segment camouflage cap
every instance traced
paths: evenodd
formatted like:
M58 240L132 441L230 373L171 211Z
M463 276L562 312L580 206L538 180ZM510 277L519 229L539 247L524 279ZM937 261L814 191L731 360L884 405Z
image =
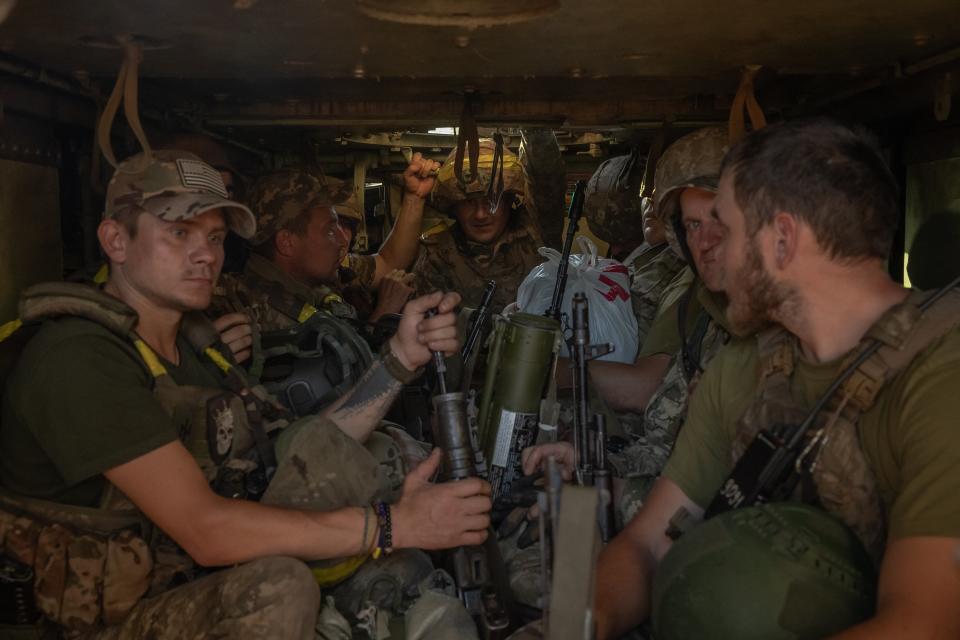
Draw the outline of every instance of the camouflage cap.
M229 199L220 173L192 153L175 150L154 150L149 161L143 153L128 158L119 165L107 187L104 218L112 218L134 207L138 207L164 220L171 221L188 220L213 209L222 208L229 228L242 237L249 238L256 230L256 220L248 208Z
M339 218L345 218L359 221L361 217L357 195L354 191L352 181L346 181L335 177L323 175L319 177L320 182L327 191L330 197L331 201L334 205Z
M258 178L249 191L247 200L256 217L257 225L256 233L249 239L253 246L261 245L271 239L280 230L285 228L303 212L317 205L330 205L332 201L329 191L312 175L302 171L286 170L268 174Z

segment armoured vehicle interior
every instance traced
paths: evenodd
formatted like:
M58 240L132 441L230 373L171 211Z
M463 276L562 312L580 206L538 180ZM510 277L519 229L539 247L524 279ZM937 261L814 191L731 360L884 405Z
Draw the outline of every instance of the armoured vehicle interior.
M61 2L57 0L0 0L0 319L14 318L17 293L31 283L93 268L100 262L94 233L102 208L103 187L111 172L95 144L95 128L127 52L137 50L141 62L130 70L140 86L135 106L153 147L185 146L218 167L227 167L241 183L265 169L299 164L362 183L371 251L390 221L389 179L406 165L403 152L410 148L442 160L455 144L457 128L467 105L483 134L499 130L514 149L522 127L551 128L558 134L570 181L588 176L603 159L637 148L650 155L691 128L728 122L738 93L754 96L768 122L822 114L865 125L877 134L903 187L905 219L890 269L900 275L915 230L925 218L946 211L960 216L960 112L950 104L960 85L960 5L951 0L772 3L751 0L620 3L608 0L422 0L416 4L383 0L201 0ZM138 151L138 142L121 115L111 131L118 158Z

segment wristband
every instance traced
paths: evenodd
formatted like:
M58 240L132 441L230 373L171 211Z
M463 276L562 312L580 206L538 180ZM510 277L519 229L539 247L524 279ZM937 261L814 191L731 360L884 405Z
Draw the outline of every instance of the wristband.
M389 339L383 345L380 351L382 365L391 376L402 384L406 385L409 384L421 376L424 370L423 367L413 370L408 369L392 351Z
M391 515L390 506L385 503L378 503L376 506L376 512L378 517L379 529L378 550L385 554L389 554L393 551L392 528Z

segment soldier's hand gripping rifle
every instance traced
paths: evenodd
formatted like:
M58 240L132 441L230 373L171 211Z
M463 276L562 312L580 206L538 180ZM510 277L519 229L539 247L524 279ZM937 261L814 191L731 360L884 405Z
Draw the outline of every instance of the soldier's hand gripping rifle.
M559 321L561 316L561 312L568 274L569 263L574 237L577 232L579 221L583 210L586 182L580 179L576 184L568 210L568 221L562 254L558 268L556 281L550 307L543 314L549 317Z
M488 554L490 549L497 549L492 536L487 541L493 541L493 546L459 547L452 552L452 567L459 596L467 610L478 619L482 627L485 640L505 637L510 625L510 618L507 612L506 594L502 594L494 584ZM476 476L476 458L471 439L463 392L447 392L446 371L443 353L433 352L433 359L440 393L433 398L435 417L433 428L434 443L443 451L442 474L445 481L456 481Z
M584 294L575 293L572 303L572 336L569 343L573 378L575 408L574 417L574 437L575 477L579 485L595 485L600 493L598 520L603 543L608 542L611 536L612 516L612 491L610 474L606 466L606 433L604 416L600 414L594 415L590 412L588 365L589 360L614 352L614 345L609 343L599 344L590 344L589 318L589 304Z

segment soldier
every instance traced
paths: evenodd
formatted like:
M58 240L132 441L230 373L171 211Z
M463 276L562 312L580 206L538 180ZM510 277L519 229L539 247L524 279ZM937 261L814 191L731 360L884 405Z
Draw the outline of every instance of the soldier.
M408 605L418 579L429 575L430 562L418 552L391 550L416 547L428 549L480 543L486 536L489 487L478 479L437 486L427 482L440 462L436 454L404 480L400 493L361 443L377 436L371 432L401 388L431 357L431 350L456 351L455 294L435 294L408 303L399 330L358 386L323 414L294 422L261 388L251 387L200 313L209 303L223 259L223 240L228 228L248 238L256 226L250 210L229 200L218 173L189 152L157 151L122 162L108 188L105 215L97 233L112 268L104 288L51 282L25 292L21 308L25 325L37 325L7 383L0 432L0 527L9 563L36 575L31 584L36 607L59 626L92 638L149 637L313 638L320 601L317 583L340 584L329 592L357 624L369 607L374 630ZM320 633L351 633L335 610L325 607ZM382 594L356 582L372 571L395 587ZM395 568L401 558L420 557L413 575ZM447 615L466 614L455 600ZM437 317L424 318L429 308L438 308ZM203 567L233 567L211 573Z
M726 134L721 129L707 128L688 134L670 146L660 158L656 174L655 200L653 209L669 228L667 235L673 244L672 253L687 255L689 266L679 272L661 294L657 314L635 363L590 362L590 371L593 387L610 408L627 414L621 422L631 437L640 441L649 440L658 448L671 445L677 424L668 425L684 412L686 391L661 394L667 374L673 372L671 383L672 388L686 387L694 382L690 377L705 365L716 349L704 346L722 344L726 337L710 318L719 315L720 303L707 293L715 270L721 231L710 213L722 158L728 146ZM651 399L659 393L657 417L649 432L637 415L647 412ZM702 299L711 299L707 304L713 312L700 310ZM663 416L664 404L673 405Z
M479 161L475 176L465 175L462 180L456 175L455 152L451 152L439 173L435 198L437 208L456 218L452 225L433 228L422 236L420 253L414 268L416 288L419 293L437 290L456 290L463 296L465 306L477 307L487 280L496 280L498 284L492 307L496 312L515 300L519 286L531 269L543 261L537 250L543 243L539 220L555 220L561 226L565 179L559 147L551 131L525 132L523 151L519 159L506 147L501 147L502 155L498 155L497 143L489 139L480 140ZM464 160L463 172L469 172L469 163Z
M430 174L438 164L416 153L404 174L406 189L400 214L394 227L378 254L362 255L345 252L348 240L338 223L336 199L312 174L292 171L277 172L261 178L251 187L248 198L258 221L257 233L249 240L253 250L242 274L226 274L218 285L212 312L216 314L242 310L251 314L262 332L294 326L316 310L326 310L338 317L357 320L356 311L330 287L338 284L339 269L343 267L351 274L347 281L339 281L340 286L376 289L387 274L408 267L416 255L416 241L427 195L433 189L434 179ZM225 321L220 327L224 331L228 326Z
M738 342L721 351L701 378L670 460L637 516L601 554L597 575L596 619L598 639L617 637L651 615L651 587L674 541L664 533L681 507L687 517L674 519L690 536L719 529L696 521L736 506L729 491L765 480L766 457L742 469L733 486L730 473L751 441L762 431L769 442L803 426L800 450L783 481L764 485L764 494L816 504L846 524L849 534L880 566L875 600L853 628L818 628L818 610L832 604L812 589L819 577L805 583L803 600L824 604L802 616L788 596L764 613L749 608L755 593L745 592L736 616L751 637L896 637L951 638L960 636L960 576L954 563L960 535L956 496L960 486L960 444L953 431L960 405L955 382L960 362L960 295L949 290L921 313L918 306L929 294L911 293L889 278L887 262L899 216L897 185L874 144L863 135L827 121L781 124L753 133L731 150L724 162L714 213L725 233L716 256L718 281L729 299L725 317L737 334L756 337ZM707 579L735 596L741 587L734 576L743 567L730 567L710 547L744 558L754 557L771 568L769 580L787 581L801 559L763 546L789 537L790 524L772 540L739 538L730 546L710 536L697 538L701 557L683 555L690 576ZM664 609L653 612L660 633L670 621L720 637L744 636L724 627L710 609L723 592L693 596L683 611ZM842 566L844 557L832 556L829 566Z
M629 441L624 449L607 457L615 473L616 520L618 528L630 520L665 465L686 412L689 393L699 374L729 337L723 318L723 300L707 286L717 287L718 248L722 232L711 213L722 159L728 147L726 133L714 128L695 131L672 144L661 157L656 171L655 209L668 224L676 223L681 232L670 234L674 247L668 253L689 255L690 265L667 291L666 310L660 313L636 364L590 362L590 378L601 397L617 414L618 421ZM539 585L539 557L535 550L525 550L510 558L511 579L519 598L531 602ZM525 473L533 474L548 455L569 462L573 460L573 447L568 441L535 446L523 452ZM613 219L608 207L605 222ZM704 280L693 276L699 272Z
M320 181L333 200L338 218L339 225L344 237L342 256L335 283L331 287L334 293L339 294L345 302L356 310L356 316L362 323L373 324L383 315L400 313L404 305L415 292L411 285L413 276L401 269L393 269L383 275L377 288L373 290L368 284L361 281L360 274L354 269L370 259L365 255L353 253L353 241L362 218L355 193L347 182L333 177L322 175Z
M609 159L600 165L588 182L583 211L591 230L600 239L609 243L612 256L624 263L630 271L631 300L638 323L639 343L642 347L655 315L662 293L684 265L684 259L671 249L666 242L666 229L660 212L655 213L650 198L640 198L637 177L642 175L643 167L638 164L636 154Z

